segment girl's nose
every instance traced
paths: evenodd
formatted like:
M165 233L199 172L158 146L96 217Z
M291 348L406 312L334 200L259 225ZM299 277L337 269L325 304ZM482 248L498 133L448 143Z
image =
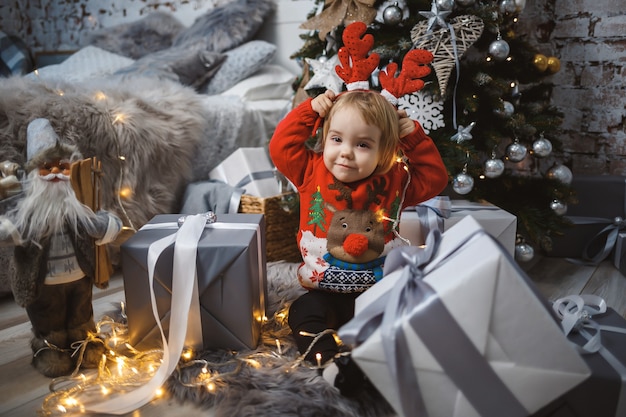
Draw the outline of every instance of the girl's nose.
M347 159L351 159L352 157L352 152L351 148L347 146L343 146L341 149L340 155L345 158Z

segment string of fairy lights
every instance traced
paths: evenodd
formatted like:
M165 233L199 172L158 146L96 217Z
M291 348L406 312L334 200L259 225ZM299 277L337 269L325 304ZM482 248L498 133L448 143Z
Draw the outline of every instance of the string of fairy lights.
M88 335L87 340L92 341L97 340L106 347L98 368L93 370L82 371L78 365L71 375L53 379L50 385L51 393L46 396L39 412L39 416L63 416L87 412L90 406L120 396L146 384L154 375L160 366L163 358L163 349L137 350L129 343L128 330L125 320L124 303L120 303L122 320L116 320L108 316L103 316L96 324L96 331ZM321 354L316 353L316 364L312 365L304 360L318 340L329 333L341 344L335 331L328 329L317 334L302 333L312 338L308 350L294 359L290 353L291 345L287 350L278 336L272 340L262 340L263 348L247 352L239 352L223 361L211 361L197 357L200 353L188 348L183 353L176 368L170 377L175 379L177 384L189 388L201 389L210 394L216 394L218 390L228 388L227 380L242 373L248 368L277 367L288 373L297 367L304 367L314 370L320 374L326 365L321 363ZM271 319L263 318L264 325L271 326L270 322L281 328L285 328L287 319L287 306L276 312ZM166 388L160 386L154 394L154 399L163 398L167 393ZM81 347L77 347L75 353L82 354Z

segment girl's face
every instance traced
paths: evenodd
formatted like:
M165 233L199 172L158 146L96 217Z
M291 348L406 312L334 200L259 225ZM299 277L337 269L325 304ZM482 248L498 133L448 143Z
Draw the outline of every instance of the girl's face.
M382 132L378 127L367 124L357 110L348 107L340 109L333 115L325 141L323 151L323 157L326 168L339 180L345 183L351 183L366 178L377 169L379 148Z

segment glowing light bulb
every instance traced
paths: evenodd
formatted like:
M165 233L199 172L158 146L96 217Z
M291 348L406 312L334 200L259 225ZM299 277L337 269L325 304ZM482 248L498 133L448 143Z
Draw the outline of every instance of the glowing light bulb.
M71 407L75 406L79 403L78 402L75 398L71 397L67 397L64 402L66 406Z
M120 188L119 193L120 197L124 199L130 199L133 195L133 191L131 187L127 185Z
M126 118L126 114L125 116L123 113L119 113L115 115L113 122L113 124L120 123L121 123L125 122Z
M186 349L182 354L182 358L185 360L190 360L193 356L193 350L189 349Z

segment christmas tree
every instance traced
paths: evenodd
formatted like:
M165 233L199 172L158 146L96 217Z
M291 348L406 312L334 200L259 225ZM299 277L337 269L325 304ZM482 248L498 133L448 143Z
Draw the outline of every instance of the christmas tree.
M364 21L375 40L372 51L380 55L379 71L392 61L401 64L403 56L412 48L426 49L433 53L432 71L422 91L402 97L398 105L419 121L438 146L450 175L450 188L445 192L453 198L488 201L516 215L518 219L516 257L524 262L533 258L534 248L550 251L552 237L568 225L563 215L575 198L571 190L572 173L559 159L560 143L558 137L562 116L550 103L551 91L550 76L560 69L559 58L542 55L516 28L525 6L525 0L395 0L354 2L346 0L317 0L317 4L301 27L310 31L303 35L303 47L291 57L301 61L303 68L298 97L315 96L328 88L341 92L341 81L333 71L338 62L336 52L342 45L342 32L351 21ZM370 88L379 89L376 70L370 81Z

